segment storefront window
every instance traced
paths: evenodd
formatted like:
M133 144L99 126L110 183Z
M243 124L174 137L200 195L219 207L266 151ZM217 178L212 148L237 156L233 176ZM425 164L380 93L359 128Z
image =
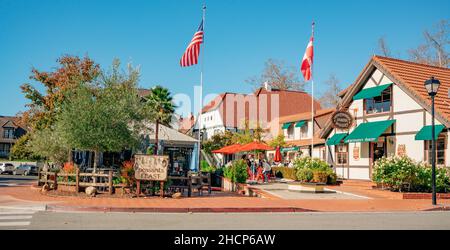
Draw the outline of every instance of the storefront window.
M288 139L294 139L294 126L292 125L291 124L287 130Z
M439 165L445 165L445 156L446 144L446 140L445 136L441 136L437 139L436 144L436 163ZM426 143L427 159L428 163L431 164L432 158L432 145L431 141L427 141Z
M380 113L385 112L389 112L391 108L391 91L392 87L390 87L385 90L384 90L380 96L375 97L367 99L364 100L365 107L365 111L367 114Z
M337 164L339 164L343 165L348 163L348 144L341 144L335 146L336 156L336 160Z

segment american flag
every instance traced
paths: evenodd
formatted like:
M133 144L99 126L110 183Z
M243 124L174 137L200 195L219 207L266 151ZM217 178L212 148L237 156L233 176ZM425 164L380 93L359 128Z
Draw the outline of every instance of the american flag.
M198 61L200 50L200 44L203 43L203 34L204 36L203 27L203 19L198 29L190 43L186 49L180 61L181 68L182 67L186 67L194 65L198 63Z

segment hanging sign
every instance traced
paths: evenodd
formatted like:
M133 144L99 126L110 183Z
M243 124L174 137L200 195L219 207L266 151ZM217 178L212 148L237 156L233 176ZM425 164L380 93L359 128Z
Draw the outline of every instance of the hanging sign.
M352 115L347 111L337 111L332 115L331 120L333 128L336 128L345 130L350 128L353 124L354 120Z
M279 151L283 152L294 151L298 151L299 149L299 147L285 147L287 148L283 148Z
M167 177L169 161L169 156L144 155L135 155L135 163L134 165L135 177L137 180L160 181L166 181Z
M359 160L360 156L359 154L360 152L360 148L358 147L354 147L353 150L353 157L355 160Z

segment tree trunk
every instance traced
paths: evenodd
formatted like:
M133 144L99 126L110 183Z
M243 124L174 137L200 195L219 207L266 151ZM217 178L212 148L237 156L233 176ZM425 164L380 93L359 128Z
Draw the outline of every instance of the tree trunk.
M69 149L68 154L68 162L72 162L73 160L73 158L72 149Z
M154 155L158 155L158 149L159 133L159 119L157 119L156 122L156 126L154 127L156 127L155 131L156 129L155 136L155 142Z
M97 167L99 163L99 157L100 159L99 150L95 150L94 153L94 164L93 169L94 167L94 173L98 172L97 171Z

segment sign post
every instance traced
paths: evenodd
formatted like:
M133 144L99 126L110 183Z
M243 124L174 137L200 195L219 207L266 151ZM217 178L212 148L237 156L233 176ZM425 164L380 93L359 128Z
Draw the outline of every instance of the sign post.
M145 155L135 155L135 163L134 165L135 177L137 181L137 195L140 196L140 185L141 181L160 181L160 196L163 197L164 195L164 182L167 181L167 177L169 161L169 156Z

